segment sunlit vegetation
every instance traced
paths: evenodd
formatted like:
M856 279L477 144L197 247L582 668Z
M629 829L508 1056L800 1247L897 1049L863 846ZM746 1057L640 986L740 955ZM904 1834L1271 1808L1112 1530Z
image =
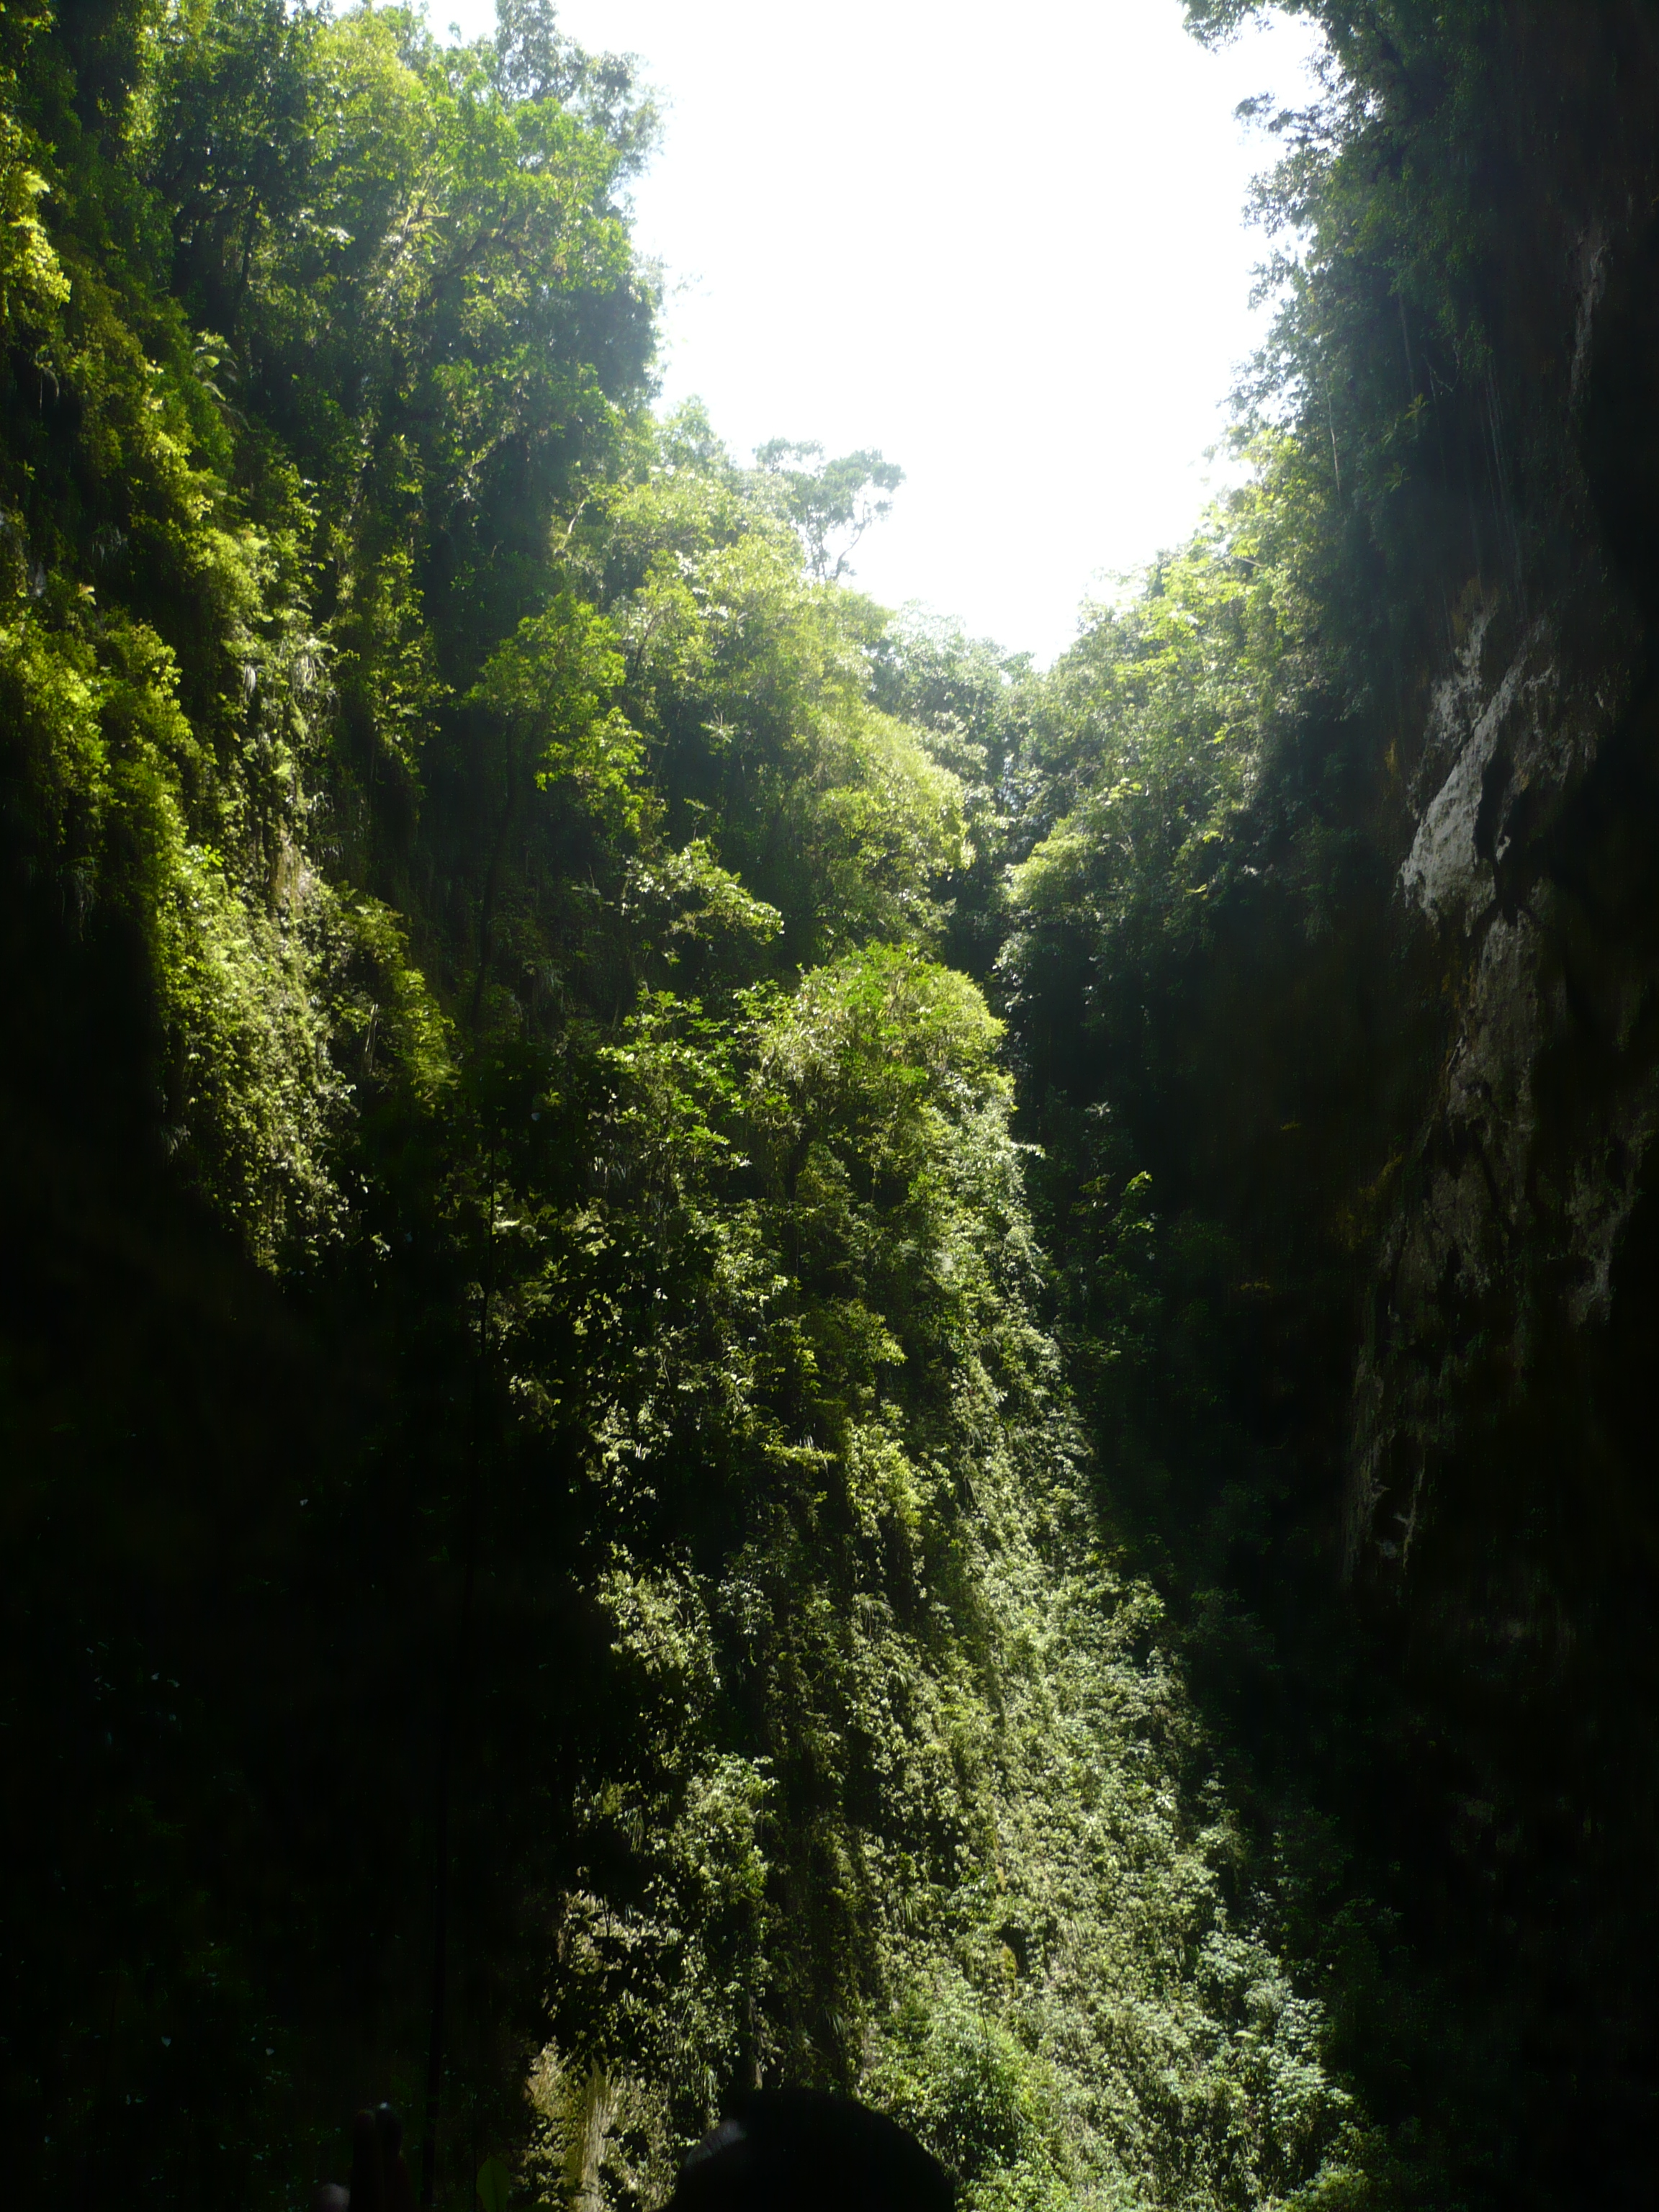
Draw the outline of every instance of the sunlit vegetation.
M697 409L653 414L656 298L629 242L625 193L655 128L626 64L577 52L541 0L503 0L495 40L447 47L410 12L242 0L36 0L0 14L0 305L5 1221L3 1791L19 1820L0 1936L7 2142L20 2202L285 2206L332 2163L350 2107L385 2094L407 2109L428 2192L461 2207L493 2159L527 2203L651 2207L726 2092L762 2080L854 2087L921 2132L982 2208L1441 2204L1501 2168L1480 2023L1450 2001L1441 2075L1434 1961L1412 1952L1348 1787L1386 1735L1340 1613L1318 1500L1344 1375L1333 1347L1437 1031L1387 934L1396 785L1372 709L1421 612L1400 549L1456 566L1423 457L1486 359L1459 171L1366 162L1389 125L1383 10L1332 10L1332 82L1265 191L1288 245L1283 319L1241 431L1247 480L1048 672L861 597L851 562L900 478L890 461L779 441L743 466ZM1390 314L1426 381L1382 405L1366 383ZM1419 32L1474 103L1478 30Z

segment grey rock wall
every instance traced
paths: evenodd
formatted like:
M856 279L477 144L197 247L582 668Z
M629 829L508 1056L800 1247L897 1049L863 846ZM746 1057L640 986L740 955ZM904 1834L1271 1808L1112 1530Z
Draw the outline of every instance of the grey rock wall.
M1468 1444L1469 1391L1510 1396L1517 1408L1538 1383L1545 1345L1607 1320L1619 1240L1634 1207L1659 1117L1659 1079L1644 1020L1655 983L1623 883L1599 879L1601 846L1634 826L1605 820L1606 799L1586 790L1608 750L1642 745L1642 707L1634 703L1640 632L1616 591L1589 569L1590 588L1565 624L1546 614L1520 627L1491 600L1478 601L1462 647L1435 688L1410 797L1414 834L1399 872L1402 927L1432 933L1449 1008L1449 1043L1382 1243L1357 1368L1344 1524L1346 1573L1402 1577Z

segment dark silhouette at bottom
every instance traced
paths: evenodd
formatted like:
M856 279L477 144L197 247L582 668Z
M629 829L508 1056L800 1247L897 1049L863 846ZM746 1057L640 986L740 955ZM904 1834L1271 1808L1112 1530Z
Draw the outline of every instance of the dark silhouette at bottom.
M687 2154L665 2212L952 2212L957 2192L953 2177L916 2139L892 2120L846 2096L808 2090L781 2089L747 2093L733 2100L725 2118ZM401 2148L402 2124L388 2104L355 2117L351 2186L325 2182L315 2192L313 2212L416 2212L412 2181Z
M948 2171L900 2125L848 2097L806 2090L756 2091L733 2100L728 2115L686 2156L666 2212L952 2212L957 2188Z

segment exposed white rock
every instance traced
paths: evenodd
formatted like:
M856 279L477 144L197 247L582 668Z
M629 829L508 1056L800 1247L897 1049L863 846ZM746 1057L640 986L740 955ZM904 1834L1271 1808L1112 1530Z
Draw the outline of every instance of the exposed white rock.
M1476 621L1453 674L1437 688L1425 749L1425 762L1454 752L1453 766L1422 815L1413 846L1400 873L1403 890L1432 921L1459 921L1471 929L1495 900L1492 861L1478 850L1477 830L1487 771L1502 739L1523 734L1508 728L1519 708L1533 705L1529 695L1549 682L1551 671L1528 676L1528 662L1535 640L1529 635L1489 696L1480 697L1480 659L1488 623L1484 616Z

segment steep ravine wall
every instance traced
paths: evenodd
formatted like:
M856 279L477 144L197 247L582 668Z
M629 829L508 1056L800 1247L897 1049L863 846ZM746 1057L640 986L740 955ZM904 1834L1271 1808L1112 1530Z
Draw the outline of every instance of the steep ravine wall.
M1659 230L1651 159L1632 129L1652 109L1659 54L1651 9L1620 6L1556 13L1556 47L1576 58L1580 82L1559 104L1553 174L1514 210L1509 267L1486 271L1498 340L1486 409L1492 447L1486 554L1456 585L1424 576L1455 610L1438 664L1416 672L1431 696L1407 773L1406 849L1398 862L1401 933L1431 936L1447 1009L1445 1051L1382 1244L1356 1386L1344 1569L1403 1584L1449 1432L1457 1380L1473 1359L1516 1406L1549 1382L1554 1351L1607 1328L1659 1109L1653 1006L1656 939L1648 851L1659 818L1652 762L1659 721L1654 653L1659 640L1659 456L1652 412L1659 386ZM1514 8L1506 28L1524 58L1533 9Z
M1457 635L1435 669L1407 789L1407 848L1398 860L1397 937L1440 973L1444 1043L1358 1302L1341 1568L1398 1693L1393 1759L1413 1775L1413 1806L1393 1839L1413 1875L1422 1940L1458 1960L1504 2036L1518 2149L1510 2183L1526 2202L1640 2202L1655 2091L1649 1881L1659 1682L1659 695L1655 685L1656 462L1652 416L1659 380L1650 176L1603 176L1605 201L1515 313L1555 372L1526 398L1534 504L1516 534L1533 551L1465 586Z
M1652 1844L1659 1819L1659 9L1645 0L1304 0L1336 57L1323 107L1281 122L1295 155L1270 188L1304 257L1265 377L1291 428L1270 480L1283 647L1249 790L1203 883L1123 896L1105 868L1024 919L1014 1016L1075 1340L1105 1346L1092 1403L1111 1515L1170 1593L1202 1692L1247 1781L1258 1843L1289 1871L1281 1893L1330 1997L1338 2052L1389 2146L1401 2201L1426 2207L1648 2203L1658 2097ZM1126 1188L1157 1221L1145 1262L1090 1210ZM1249 6L1192 0L1200 30L1224 31Z

